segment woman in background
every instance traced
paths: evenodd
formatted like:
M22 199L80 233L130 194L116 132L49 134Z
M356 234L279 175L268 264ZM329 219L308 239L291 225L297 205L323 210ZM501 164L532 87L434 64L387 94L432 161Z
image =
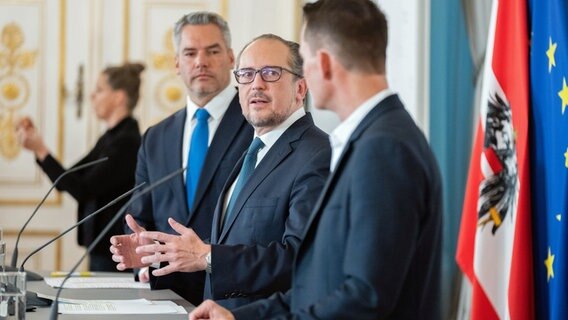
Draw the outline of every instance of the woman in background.
M93 149L74 166L76 166L108 156L108 161L68 174L55 187L61 191L67 191L78 203L78 221L133 187L137 155L140 144L140 134L137 121L131 115L139 99L140 75L144 68L142 64L126 64L122 66L114 66L104 69L99 76L94 90L91 95L92 106L97 117L106 124L107 130L98 140ZM24 148L34 152L38 164L53 182L66 170L50 153L37 129L30 118L24 118L17 124L18 138ZM116 263L112 261L108 248L109 239L112 235L123 234L122 222L120 219L97 245L89 256L89 269L93 271L116 271ZM128 199L124 200L105 210L80 226L78 230L78 243L82 246L88 247L120 208Z

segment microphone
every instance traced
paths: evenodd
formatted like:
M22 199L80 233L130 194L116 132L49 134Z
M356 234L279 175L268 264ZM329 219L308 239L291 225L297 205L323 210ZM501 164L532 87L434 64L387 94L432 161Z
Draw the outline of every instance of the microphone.
M69 232L82 224L87 221L91 219L104 210L118 202L143 186L145 183L144 181L133 188L119 196L104 206L93 212L55 237L39 247L30 253L23 261L20 266L19 272L24 272L24 266L27 261L36 253L40 251L47 246L60 238Z
M187 167L183 167L161 178L130 198L128 202L124 204L111 220L92 243L89 246L85 252L64 278L57 292L51 307L50 318L52 320L56 320L58 316L58 300L65 283L75 271L85 258L101 240L110 229L115 222L119 219L129 206L135 200L162 184L185 171Z
M77 223L73 225L64 231L54 238L50 240L33 251L24 259L20 266L19 271L24 272L24 266L27 261L36 253L63 236L80 225L96 216L101 212L134 192L142 187L145 183L145 181L126 192L121 195L97 210L85 217ZM37 294L28 290L26 293L27 306L49 306L51 303L51 301L47 299L37 297Z
M36 207L30 216L24 224L18 233L12 256L11 265L12 270L16 270L18 255L18 247L19 241L23 232L31 220L45 201L51 192L62 178L71 173L100 163L108 160L108 156L100 159L89 162L69 169L64 172L54 181L52 185L38 205ZM40 278L35 280L42 280L41 276L35 274Z

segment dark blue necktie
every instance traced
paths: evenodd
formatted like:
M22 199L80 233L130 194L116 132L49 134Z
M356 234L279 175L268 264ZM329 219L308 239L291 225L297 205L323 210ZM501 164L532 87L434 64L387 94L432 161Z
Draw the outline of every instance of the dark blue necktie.
M195 113L195 118L197 119L197 123L193 131L191 138L190 147L187 164L186 189L188 205L188 209L191 211L195 197L198 183L204 162L208 147L208 140L209 132L208 125L209 113L204 108L199 108Z
M235 203L238 196L243 187L249 179L256 166L257 158L258 151L263 147L264 147L264 143L257 137L253 141L249 147L246 154L234 189L228 204L225 212L225 216L223 220L223 225L233 213Z

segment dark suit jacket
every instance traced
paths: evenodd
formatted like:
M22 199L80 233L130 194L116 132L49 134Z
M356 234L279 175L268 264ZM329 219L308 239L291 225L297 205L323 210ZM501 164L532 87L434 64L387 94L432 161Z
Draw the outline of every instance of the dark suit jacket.
M397 96L393 95L385 99L368 114L353 133L315 208L295 262L291 290L235 311L237 319L299 318L304 319L439 319L439 296L442 204L441 199L441 180L437 164L426 140L403 107Z
M233 213L221 229L220 221L225 195L239 173L244 157L242 157L231 174L218 202L213 222L212 239L212 273L208 274L204 297L214 299L223 305L232 308L266 297L277 291L285 291L290 288L292 264L310 213L322 189L329 172L330 152L328 136L313 124L312 115L308 114L299 119L284 132L258 165L237 198Z
M185 185L182 175L156 188L132 204L129 211L144 228L171 234L178 234L168 224L167 219L171 217L182 224L193 229L201 239L207 241L210 237L212 218L218 197L229 174L242 154L251 142L253 131L244 118L236 95L219 124L208 150L199 182L192 210L188 211ZM182 145L184 125L187 114L185 107L147 130L143 137L138 157L138 165L136 169L136 183L146 182L151 183L182 167ZM196 305L202 301L204 280L204 272L196 273L175 273L165 276L151 278L152 289L171 289L187 300ZM126 225L127 232L131 232Z
M138 125L135 119L128 117L102 135L92 150L74 166L76 166L105 157L109 157L108 161L69 174L60 180L57 186L57 190L66 191L78 201L78 220L82 219L89 214L100 208L134 186L134 176L137 152L140 145L140 134ZM89 246L120 208L128 199L128 197L102 212L78 227L78 243L83 246ZM57 160L49 154L42 162L36 161L52 181L58 178L65 170ZM110 236L122 233L122 223L118 221L104 239L94 247L93 252L111 255L108 250Z

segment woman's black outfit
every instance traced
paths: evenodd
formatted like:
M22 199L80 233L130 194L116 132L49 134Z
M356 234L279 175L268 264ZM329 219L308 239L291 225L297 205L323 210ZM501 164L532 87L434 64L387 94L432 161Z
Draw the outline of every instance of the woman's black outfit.
M127 117L114 127L108 130L101 136L92 150L82 159L75 166L105 157L110 158L106 161L95 165L69 174L63 178L56 187L59 191L67 191L78 203L78 221L106 204L134 186L137 154L141 139L137 121L131 117ZM82 225L78 227L78 244L87 248L99 234L120 208L128 199L128 197L100 213ZM108 233L94 248L90 256L89 269L93 271L116 271L116 263L112 261L109 249L109 240L112 235L123 234L122 219L119 219ZM43 161L36 161L53 182L65 171L60 163L49 154Z

